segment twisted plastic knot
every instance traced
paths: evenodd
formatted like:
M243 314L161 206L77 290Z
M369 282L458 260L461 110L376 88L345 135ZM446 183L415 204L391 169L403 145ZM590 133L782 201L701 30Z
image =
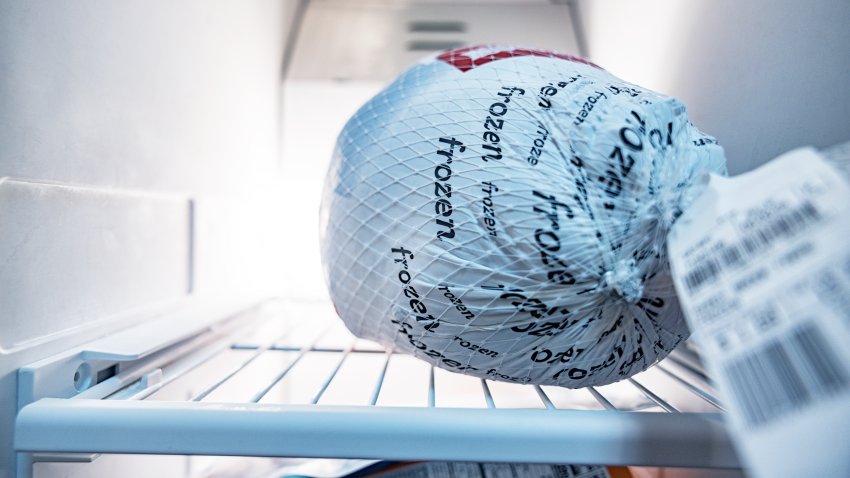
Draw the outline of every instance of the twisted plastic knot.
M663 231L669 231L675 222L681 214L680 203L683 201L681 195L677 194L665 194L655 203L653 212L658 220L659 224Z
M615 263L612 269L606 272L602 277L601 283L602 287L611 290L619 295L628 302L634 304L642 297L643 291L643 284L640 278L640 270L636 267L636 263L634 259L624 259Z
M658 215L659 223L663 231L669 231L672 227L672 226L681 214L681 210L677 208L667 207L669 208L659 207L658 210Z

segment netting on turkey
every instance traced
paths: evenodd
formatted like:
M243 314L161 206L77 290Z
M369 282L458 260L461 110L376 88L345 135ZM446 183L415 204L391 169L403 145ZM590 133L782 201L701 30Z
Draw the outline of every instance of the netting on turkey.
M607 384L636 374L660 360L689 334L668 273L665 238L703 172L725 173L725 157L718 143L692 126L682 102L621 80L586 60L547 51L490 45L447 51L414 65L358 111L341 132L327 180L322 212L322 251L329 290L338 313L353 333L452 371L502 381L579 387Z

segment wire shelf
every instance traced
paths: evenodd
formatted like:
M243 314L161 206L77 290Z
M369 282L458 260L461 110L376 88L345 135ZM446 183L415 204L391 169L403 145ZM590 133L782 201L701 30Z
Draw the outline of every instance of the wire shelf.
M393 353L374 343L353 337L335 317L330 305L289 303L247 313L147 357L113 368L116 374L68 398L43 397L23 407L18 416L15 447L22 452L85 453L138 453L487 461L736 468L740 465L723 424L723 407L713 386L703 372L696 352L687 344L647 371L613 385L574 390L550 386L521 385L480 379L443 371L409 356ZM27 373L38 375L38 366Z

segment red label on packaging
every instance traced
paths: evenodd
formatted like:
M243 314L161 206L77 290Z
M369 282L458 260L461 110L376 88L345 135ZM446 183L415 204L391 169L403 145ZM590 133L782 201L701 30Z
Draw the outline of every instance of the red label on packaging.
M474 68L496 60L507 58L526 56L535 56L542 57L557 58L588 65L597 68L602 69L601 67L583 58L549 51L518 48L509 50L494 51L487 45L478 45L474 46L451 50L443 53L436 58L440 60L458 68L462 72L468 71Z

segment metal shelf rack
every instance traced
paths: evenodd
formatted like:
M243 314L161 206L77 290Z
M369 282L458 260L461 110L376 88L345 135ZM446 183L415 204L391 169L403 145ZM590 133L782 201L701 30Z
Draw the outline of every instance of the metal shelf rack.
M739 468L740 464L723 423L723 408L692 347L683 346L654 368L618 384L581 390L500 383L449 373L351 336L326 304L302 304L273 302L193 331L186 321L170 321L175 332L164 339L161 323L137 330L26 367L19 372L19 410L15 431L19 476L24 476L34 460L87 454L110 453L443 460Z

